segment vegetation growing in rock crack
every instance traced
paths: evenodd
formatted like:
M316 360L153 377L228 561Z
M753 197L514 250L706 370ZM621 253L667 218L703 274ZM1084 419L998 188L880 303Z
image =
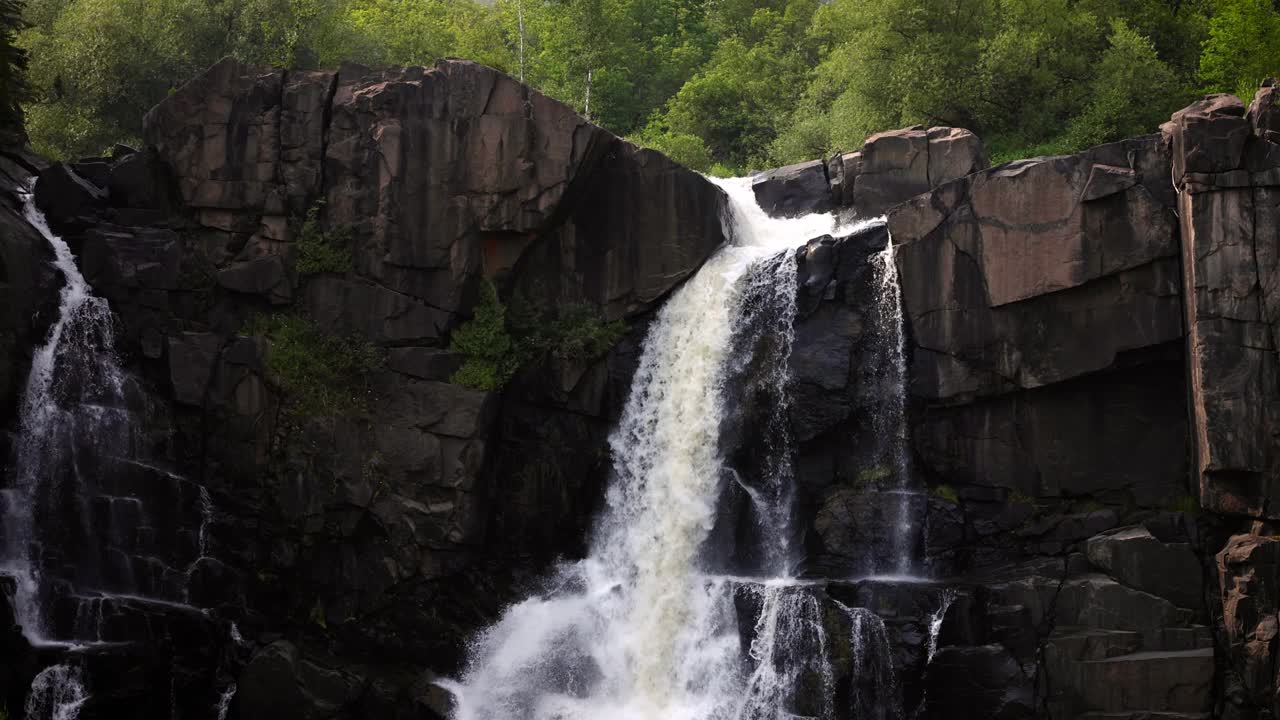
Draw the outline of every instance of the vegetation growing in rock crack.
M368 396L367 375L382 365L382 352L363 338L355 336L342 337L328 334L311 321L298 315L280 313L255 316L246 326L244 333L264 337L271 343L265 359L270 381L284 393L291 413L304 418L330 416L362 412L367 408Z
M350 228L344 226L322 229L319 214L322 203L318 203L310 208L299 228L296 240L298 256L296 268L300 275L311 275L328 272L337 273L345 273L352 269L352 248Z
M545 355L568 361L590 361L606 353L627 331L623 321L605 322L594 307L583 303L566 304L552 311L540 308L522 295L517 295L510 315L492 283L486 281L481 287L481 296L473 311L473 317L458 327L451 335L450 350L464 356L463 364L450 378L451 382L480 390L497 390L504 386L522 365Z
M486 281L481 288L481 297L474 309L472 318L457 328L451 335L450 350L464 355L464 364L449 378L453 383L481 390L494 390L500 388L512 377L519 366L519 361L514 351L515 344L506 326L506 306L500 301L496 288Z
M930 488L935 496L951 504L959 504L959 497L957 492L952 486L945 484L941 484Z
M1076 150L1085 145L1150 131L1193 96L1208 91L1252 94L1261 79L1280 72L1280 12L1272 0L961 0L843 0L669 1L615 0L423 0L408 4L381 0L305 0L208 3L195 0L28 0L17 45L31 52L32 99L25 105L35 149L58 158L97 153L114 142L138 139L142 114L176 87L224 56L297 68L335 67L345 59L372 65L429 64L444 56L472 59L509 72L589 115L594 122L660 150L698 170L734 173L823 156L836 149L855 150L870 133L915 123L968 127L984 138L995 161Z

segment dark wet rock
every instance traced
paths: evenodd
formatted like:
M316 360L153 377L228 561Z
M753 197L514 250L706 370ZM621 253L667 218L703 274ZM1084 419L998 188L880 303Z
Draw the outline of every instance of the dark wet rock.
M1200 564L1189 543L1166 543L1154 537L1145 527L1137 526L1118 529L1090 538L1086 544L1088 557L1091 563L1125 585L1157 595L1173 602L1180 607L1198 609L1204 606L1204 589Z
M846 209L859 217L874 217L882 214L889 208L927 191L989 167L982 142L975 134L963 128L914 126L872 135L858 151L837 154L828 160L816 160L771 170L757 177L753 183L756 198L763 209L773 216L788 217L809 212L825 212L835 209Z
M777 217L792 217L817 212L830 212L836 204L832 200L832 191L828 182L826 165L820 159L766 171L752 180L752 188L758 204L769 215Z
M239 712L243 717L274 717L286 720L318 720L342 715L361 693L359 679L346 672L328 667L302 655L292 643L281 640L267 646L257 653L246 668L237 685L236 705Z

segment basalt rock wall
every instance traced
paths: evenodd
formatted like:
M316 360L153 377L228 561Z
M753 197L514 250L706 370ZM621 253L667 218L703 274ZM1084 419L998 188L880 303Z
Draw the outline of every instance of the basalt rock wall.
M172 94L146 116L144 149L42 169L5 159L4 228L0 276L0 419L13 429L26 355L51 318L35 309L56 300L57 283L43 238L21 219L17 188L40 170L35 201L73 249L94 291L108 299L119 320L117 352L172 420L158 461L207 488L213 506L206 551L190 572L190 602L226 628L236 623L216 676L173 662L183 688L213 717L219 689L235 681L237 717L432 717L446 708L422 671L457 673L465 641L557 557L581 552L608 471L606 437L624 403L647 320L666 295L721 243L722 192L703 177L588 123L569 108L488 67L446 60L433 67L376 70L348 65L335 72L297 72L249 66L228 58ZM454 382L468 356L451 351L451 336L476 315L492 311L490 292L531 336L488 336L497 366L521 352L519 374ZM150 699L167 675L136 671L81 717L165 716ZM165 648L185 641L161 630L149 638ZM20 707L24 684L0 688Z
M0 419L12 431L30 354L55 313L59 280L40 235L21 218L20 193L37 174L36 200L119 319L118 352L167 424L153 433L163 463L210 491L208 552L192 568L189 600L222 629L236 623L211 677L147 648L95 659L114 690L83 717L168 716L149 686L178 673L212 714L218 689L238 683L232 717L438 717L448 706L429 672L456 673L466 638L530 588L551 558L580 554L610 466L606 437L623 404L649 317L722 241L723 195L704 178L591 125L567 108L495 71L455 60L427 68L293 72L224 61L174 93L147 116L145 148L54 167L16 151L0 155ZM805 576L827 580L826 596L883 615L905 707L930 717L1111 719L1274 716L1277 681L1276 401L1274 269L1279 253L1272 193L1280 177L1273 87L1246 107L1234 98L1213 97L1178 114L1161 134L989 169L978 138L964 130L910 128L870 138L860 151L773 172L756 182L757 199L776 215L825 210L886 221L847 238L816 238L797 254L800 284L787 418L796 443L797 515ZM521 353L521 368L501 386L456 382L467 356L451 348L460 328L486 311L491 285L513 327L560 328L559 334L492 338L497 355ZM901 469L884 445L885 348L896 340L880 315L890 243L901 289L909 435ZM890 547L897 502L907 509L909 551L931 582L862 576ZM0 687L12 706L43 662L4 635ZM147 640L167 649L191 639L158 623ZM859 684L851 648L840 647L839 682ZM850 638L849 615L835 611L830 637ZM948 607L933 648L930 617ZM166 658L134 672L137 657ZM321 373L324 388L298 380Z
M920 680L927 716L989 718L1273 717L1276 712L1275 418L1274 266L1280 246L1272 196L1280 166L1280 146L1275 145L1274 88L1267 85L1248 108L1233 96L1212 96L1176 114L1160 134L1092 148L1078 155L1024 160L964 175L889 207L885 213L899 275L909 359L909 410L912 476L925 484L911 514L923 527L919 556L935 583L860 580L846 602L877 610L886 593L908 598L890 625L905 682L919 676L918 650L927 618L909 610L946 589L956 592L933 659ZM830 368L866 367L870 348L865 297L870 263L834 263L834 278L800 296L820 299L798 324L793 373L801 419L833 410L833 401L807 392L817 359ZM844 468L820 484L807 543L832 563L829 515L840 513L839 530L876 527L884 535L884 501L839 503L841 496L865 497L874 479L849 441L833 449L801 444L799 463ZM872 423L861 414L835 413L825 431L855 439ZM838 372L819 373L840 407L857 401ZM857 235L820 251L839 258L867 255Z

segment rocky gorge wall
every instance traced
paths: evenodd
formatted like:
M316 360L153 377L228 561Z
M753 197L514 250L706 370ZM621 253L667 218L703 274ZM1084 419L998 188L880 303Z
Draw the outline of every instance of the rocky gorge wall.
M0 163L0 422L13 431L30 352L53 318L59 281L42 238L21 218L19 190L37 176L36 199L119 319L118 352L166 419L157 451L166 467L207 487L213 504L208 551L192 569L190 601L226 636L212 674L180 650L193 637L151 618L143 645L164 661L117 676L81 717L167 717L168 707L138 705L157 682L190 681L193 715L214 717L219 692L235 682L234 718L440 717L449 703L430 677L457 672L466 639L530 586L553 557L579 557L609 470L606 438L623 404L649 317L722 241L723 195L702 177L591 125L567 108L489 68L454 60L423 68L287 72L223 60L147 114L145 148L63 166L5 149ZM787 216L815 210L888 220L883 229L815 240L799 252L800 284L790 390L805 575L825 581L828 596L885 618L904 707L934 717L1161 718L1275 716L1277 707L1277 576L1272 419L1276 396L1273 295L1280 155L1270 87L1248 109L1235 98L1213 97L1180 113L1157 135L988 169L980 141L964 129L915 127L871 137L861 150L764 174L754 186L762 208ZM867 558L885 553L891 485L874 419L886 330L876 324L877 254L893 243L906 337L912 551L927 579L867 577ZM467 357L450 348L457 330L482 311L490 283L506 306L508 327L570 328L566 335L507 338L525 362L502 388L481 389L452 382ZM15 708L46 658L11 633L0 641L0 691ZM848 651L839 665L841 683L858 683ZM927 646L937 613L944 613L935 649Z
M1271 292L1275 249L1275 89L1267 85L1248 108L1233 96L1212 96L1180 112L1158 134L1093 148L1078 155L1018 161L948 179L917 195L893 197L885 212L899 272L910 356L910 424L915 476L928 487L918 512L925 524L922 554L933 576L958 594L943 623L937 653L920 680L929 716L1094 718L1273 717L1277 708L1276 620L1271 421L1275 379ZM885 534L874 477L847 444L870 424L854 416L828 427L839 440L826 449L802 447L799 464L843 469L816 484L811 539L828 554ZM850 303L840 288L868 268L839 262L818 306L850 318L796 334L800 379L811 358L840 358L818 381L849 405L857 401L846 371L866 364L867 349L858 342L868 321L865 301ZM846 180L818 161L760 177L756 197L782 215L807 206L883 212L880 198L841 194ZM888 602L900 669L910 674L932 610L929 587L870 579L854 585L858 604L880 610ZM867 145L899 148L879 161L909 174L951 129L909 129L870 139ZM841 257L858 251L837 238L827 251ZM979 150L961 162L981 164Z

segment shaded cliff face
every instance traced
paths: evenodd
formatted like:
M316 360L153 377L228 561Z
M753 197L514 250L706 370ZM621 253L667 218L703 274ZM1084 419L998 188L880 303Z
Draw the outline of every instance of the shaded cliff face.
M1280 156L1274 140L1274 88L1265 87L1248 109L1233 97L1211 97L1175 115L1162 134L1103 146L1072 156L1018 161L951 181L887 209L888 227L896 253L909 341L913 468L929 494L915 509L926 526L921 554L936 577L959 593L942 626L939 650L921 680L928 715L940 717L1138 717L1150 713L1262 718L1276 712L1272 416L1275 376L1269 276L1277 240L1267 207ZM794 354L823 362L798 365L797 387L817 386L806 415L829 420L825 431L842 440L867 432L869 421L839 409L858 405L846 372L867 362L868 304L847 299L872 268L866 260L834 263L835 275L818 293L817 311L801 319ZM815 508L809 538L820 557L841 562L848 538L885 523L874 502L848 502L875 491L848 469L858 465L856 442L802 445L799 463L821 469L808 489ZM887 592L900 610L890 632L906 681L921 670L910 659L928 617L909 600L931 596L900 582L887 591L866 580L840 592L848 603L876 609ZM865 251L838 241L827 255L854 258Z
M294 73L224 61L170 96L146 117L146 150L43 171L36 201L77 254L87 280L119 316L118 351L157 405L173 411L160 462L207 488L212 502L207 551L190 572L190 602L224 625L233 621L246 644L228 643L216 678L173 661L211 713L226 682L237 679L240 717L418 713L431 698L420 670L456 671L464 641L552 557L579 554L607 472L606 436L625 398L639 340L656 306L721 243L722 192L697 174L590 125L571 110L489 68L454 60L426 68ZM451 334L473 315L488 282L526 326L562 328L549 337L578 343L534 352L502 390L480 390L449 382L465 358L448 350ZM28 348L41 329L29 323L33 281L56 292L54 281L23 271L0 289L14 294L13 323L0 326L0 341ZM153 668L119 684L93 712L110 717L167 676ZM4 241L5 267L43 267L40 239L22 228ZM25 366L2 364L0 395L8 422ZM608 326L606 345L584 341L572 332ZM161 645L185 642L163 630L149 639Z

